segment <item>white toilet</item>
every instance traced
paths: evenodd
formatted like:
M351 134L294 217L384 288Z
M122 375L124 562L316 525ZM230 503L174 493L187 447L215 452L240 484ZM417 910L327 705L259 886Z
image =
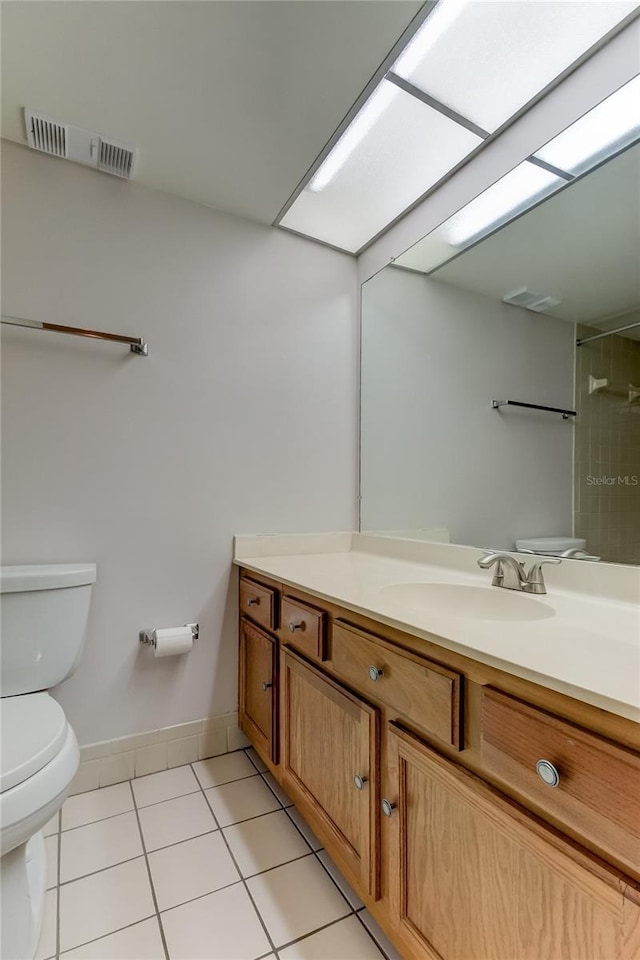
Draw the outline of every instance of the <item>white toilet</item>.
M61 807L80 762L77 740L59 704L46 692L75 672L84 643L92 585L97 577L95 564L0 567L0 593L2 637L0 683L1 700L0 809L1 840L0 885L1 913L1 957L5 960L31 960L36 953L42 922L46 881L46 859L42 828Z

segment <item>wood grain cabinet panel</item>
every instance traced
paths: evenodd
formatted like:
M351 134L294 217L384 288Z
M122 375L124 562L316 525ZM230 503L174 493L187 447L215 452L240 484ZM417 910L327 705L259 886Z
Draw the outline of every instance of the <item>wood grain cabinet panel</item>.
M640 876L640 754L493 689L483 689L481 741L483 766L519 793L568 826L579 830L581 835L595 846L610 854L632 871L635 876ZM557 772L559 780L556 786L545 783L537 771L538 761L547 761ZM541 771L552 780L553 770Z
M278 763L278 708L279 698L277 641L249 622L246 618L242 618L240 626L239 675L239 721L241 728L261 755L274 763Z
M335 621L332 633L332 667L336 674L361 691L399 712L414 724L449 745L462 749L461 703L463 678L459 673L391 645L380 639L341 621Z
M275 590L246 577L240 577L240 612L265 628L272 630L277 629L277 594Z
M592 873L590 859L556 833L461 767L437 755L410 734L392 725L388 737L395 806L385 825L391 849L392 886L402 954L416 960L629 960L637 957L640 907L625 895L625 885L620 875L599 865Z
M282 602L282 630L285 641L310 658L321 661L326 660L326 624L327 616L325 612L289 596L284 596Z
M379 716L375 709L364 703L285 647L282 652L282 776L285 789L299 806L336 861L355 885L373 897L377 897L379 881L378 850Z

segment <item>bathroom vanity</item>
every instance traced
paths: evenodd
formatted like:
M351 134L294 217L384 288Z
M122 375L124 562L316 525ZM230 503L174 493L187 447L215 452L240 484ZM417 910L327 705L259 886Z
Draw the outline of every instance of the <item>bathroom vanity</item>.
M640 650L633 632L638 609L620 597L580 598L555 567L548 596L534 599L490 587L490 578L474 569L476 550L432 544L380 547L364 536L357 545L343 543L294 545L278 537L269 556L268 538L236 538L236 563L240 568L240 723L248 738L309 823L332 858L404 957L436 960L633 960L640 956ZM595 653L598 630L612 623L622 644ZM447 617L445 589L420 599L419 588L434 585L475 589L475 594L451 592ZM582 615L594 631L579 651ZM486 589L484 614L475 595ZM542 604L528 611L518 601Z

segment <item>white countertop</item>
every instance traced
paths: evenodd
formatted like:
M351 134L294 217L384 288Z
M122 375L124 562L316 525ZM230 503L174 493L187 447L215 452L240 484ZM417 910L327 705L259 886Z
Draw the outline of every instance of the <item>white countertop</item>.
M385 588L393 584L426 583L452 583L496 591L491 585L492 571L481 571L475 562L483 551L448 544L408 541L348 533L344 534L236 537L234 561L251 570L410 633L436 642L444 647L640 723L640 569L618 565L570 561L544 568L548 594L534 598L547 606L548 618L532 620L464 619L453 609L439 610L390 598ZM532 600L530 596L509 591L515 602ZM522 556L528 562L535 558Z

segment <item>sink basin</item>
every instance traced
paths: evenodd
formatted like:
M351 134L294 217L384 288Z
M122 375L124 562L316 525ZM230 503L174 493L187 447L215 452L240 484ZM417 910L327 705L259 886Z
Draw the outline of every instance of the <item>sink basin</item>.
M478 587L459 584L425 582L392 584L382 588L379 593L387 599L413 608L467 620L526 621L546 619L554 616L554 609L542 601L523 593L495 587Z

